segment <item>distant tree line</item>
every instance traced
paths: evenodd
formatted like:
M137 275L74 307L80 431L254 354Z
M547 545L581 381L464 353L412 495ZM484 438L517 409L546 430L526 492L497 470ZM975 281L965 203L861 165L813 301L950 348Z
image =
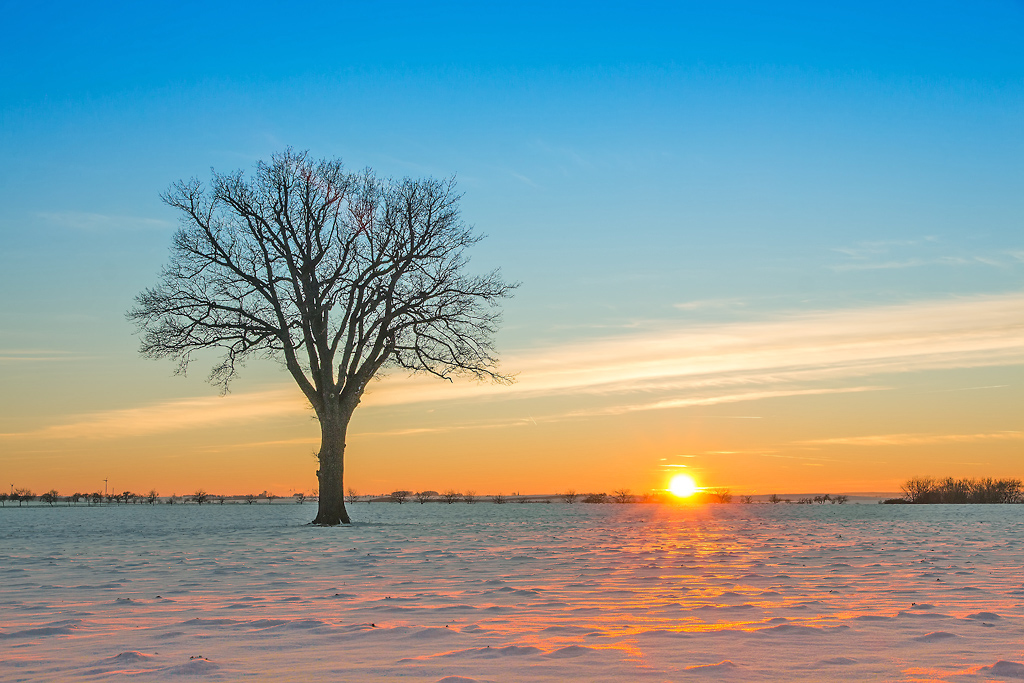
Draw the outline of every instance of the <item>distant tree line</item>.
M155 489L146 494L138 494L127 490L119 493L84 493L78 492L65 496L60 495L55 488L37 496L28 488L13 488L10 492L0 493L0 506L5 507L7 502L17 502L19 507L28 502L38 500L51 506L59 502L74 505L84 502L90 506L104 503L113 504L148 504L153 505L161 502L161 497ZM260 495L250 494L243 496L231 496L207 493L204 489L197 489L193 494L182 496L173 494L162 501L166 504L191 503L201 505L215 501L219 504L224 504L228 500L237 500L251 504L259 500L266 500L269 504L281 497L275 494L264 492ZM291 497L296 503L301 504L307 500L316 498L317 494L315 490L311 495L303 492L294 493Z
M1024 485L1020 479L970 478L959 478L948 477L940 479L931 477L914 477L909 479L901 486L902 498L889 499L882 502L890 504L908 503L913 504L1016 504L1024 502Z

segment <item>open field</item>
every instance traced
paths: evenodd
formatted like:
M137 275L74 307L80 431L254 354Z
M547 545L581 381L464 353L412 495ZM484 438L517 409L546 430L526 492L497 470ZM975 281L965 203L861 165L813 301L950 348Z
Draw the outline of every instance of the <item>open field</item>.
M1024 680L1024 508L1017 506L746 505L672 506L640 505L405 505L353 505L353 527L321 528L303 526L315 513L312 505L9 507L0 511L0 679L13 681L201 678L205 680L437 680L520 681L569 680L965 680Z

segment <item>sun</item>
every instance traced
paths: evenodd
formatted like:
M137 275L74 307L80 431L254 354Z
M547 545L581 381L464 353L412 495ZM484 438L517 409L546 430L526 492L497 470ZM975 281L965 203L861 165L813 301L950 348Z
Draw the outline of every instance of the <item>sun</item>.
M668 490L674 495L681 498L686 498L697 492L698 488L693 478L685 474L680 474L673 477L669 484Z

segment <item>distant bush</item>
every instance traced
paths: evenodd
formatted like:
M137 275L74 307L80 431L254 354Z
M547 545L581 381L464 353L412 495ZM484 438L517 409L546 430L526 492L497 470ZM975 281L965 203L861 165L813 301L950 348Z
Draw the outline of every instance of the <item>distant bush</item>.
M561 496L563 500L566 504L574 504L578 496L577 492L573 489L569 489Z
M495 504L504 504L507 502L505 497L501 493L492 496L492 502Z
M582 500L583 503L596 504L608 503L608 495L605 493L592 493L584 496Z
M445 503L449 504L453 504L460 497L460 493L452 489L448 489L439 495Z
M956 479L952 477L937 479L930 477L914 477L906 481L901 487L904 500L909 503L920 504L1012 504L1024 502L1024 485L1020 479L968 478Z
M726 504L731 503L733 496L729 488L715 488L708 491L709 496L719 503Z
M394 502L401 504L405 502L411 494L411 492L407 490L398 490L391 492L390 499Z
M613 491L613 496L616 502L621 504L630 503L633 501L633 497L629 488L624 488Z
M25 502L30 502L36 498L32 491L26 488L15 488L9 497L10 500L19 502L19 508Z

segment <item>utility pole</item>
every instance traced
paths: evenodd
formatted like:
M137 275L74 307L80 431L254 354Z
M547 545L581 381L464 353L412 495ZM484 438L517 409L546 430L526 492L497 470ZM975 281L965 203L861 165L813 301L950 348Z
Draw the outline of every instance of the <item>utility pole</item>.
M105 484L104 495L106 496L108 492L107 491L107 484L108 480L106 477L104 480Z

